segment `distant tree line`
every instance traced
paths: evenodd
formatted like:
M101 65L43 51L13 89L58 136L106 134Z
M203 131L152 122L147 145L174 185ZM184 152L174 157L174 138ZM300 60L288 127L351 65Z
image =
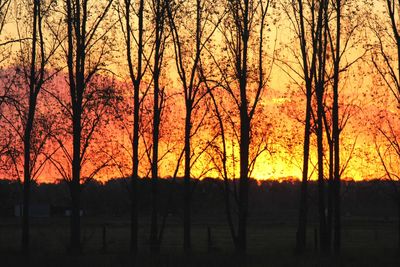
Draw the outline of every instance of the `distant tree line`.
M271 181L259 183L251 178L249 188L250 196L249 201L252 224L257 223L280 223L290 225L295 225L297 221L298 205L298 192L302 183L298 181ZM379 221L395 222L396 218L392 211L396 207L390 193L392 189L389 182L378 180L358 182L351 181L344 183L345 192L342 200L349 204L344 207L343 214L351 219L356 218L375 219ZM129 221L130 213L130 201L126 191L126 184L130 178L119 178L110 180L104 183L100 183L94 180L87 184L82 199L83 217L98 218L106 222L118 218L122 221ZM194 217L204 221L224 221L225 214L220 211L224 210L223 181L211 178L201 180L194 194L193 205ZM165 214L175 222L180 220L183 216L183 208L180 203L183 199L183 178L179 178L175 184L171 179L161 179L159 184L160 188L160 213L162 218ZM59 207L70 208L68 186L65 182L55 183L32 184L32 203ZM5 218L14 217L15 205L20 203L23 194L21 185L16 180L0 180L0 192L1 208L0 217ZM139 179L141 189L140 194L141 203L140 210L141 218L150 221L151 209L151 179ZM314 229L318 224L318 209L316 201L312 201L310 205L310 224ZM310 185L310 199L316 199L318 185L314 180ZM176 190L177 194L169 201L169 190ZM52 216L65 216L64 212ZM165 230L168 230L168 222Z

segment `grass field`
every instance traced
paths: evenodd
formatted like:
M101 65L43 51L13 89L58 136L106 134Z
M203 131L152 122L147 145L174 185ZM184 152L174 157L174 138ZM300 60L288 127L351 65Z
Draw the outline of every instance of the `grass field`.
M0 226L0 248L1 266L105 266L262 266L400 266L400 254L397 248L397 229L395 220L379 220L368 218L345 218L343 224L343 252L339 257L320 255L315 248L313 223L310 224L308 236L308 251L303 255L295 255L294 248L296 226L295 222L265 222L260 219L254 219L250 221L248 231L248 252L245 258L236 256L227 226L223 218L205 218L197 220L193 225L193 252L189 255L184 255L182 251L182 228L179 220L173 218L169 220L165 233L160 255L156 256L148 254L148 239L149 233L148 222L143 219L140 223L140 253L134 258L129 252L129 219L82 218L83 255L74 257L67 253L69 226L68 218L56 218L34 219L32 223L31 238L32 253L28 263L19 253L19 243L20 239L19 220L14 219L2 219ZM207 226L211 228L211 238L214 249L208 252ZM102 225L106 225L106 250L104 251L102 239Z

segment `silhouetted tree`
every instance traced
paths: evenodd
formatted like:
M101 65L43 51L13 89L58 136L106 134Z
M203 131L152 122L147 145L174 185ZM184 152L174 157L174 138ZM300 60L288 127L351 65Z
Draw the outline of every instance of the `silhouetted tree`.
M308 205L308 186L310 146L310 141L312 117L312 107L313 85L313 81L316 69L316 63L317 57L315 39L313 43L309 44L308 34L308 30L306 22L307 10L307 4L304 4L302 0L291 2L293 15L290 11L286 11L289 18L295 17L291 21L297 36L301 50L300 56L302 65L302 78L305 84L306 104L303 149L303 159L302 178L300 194L299 219L296 240L296 249L300 252L304 251L306 244L307 221ZM311 53L309 48L309 47L311 47ZM322 19L319 16L318 19Z
M183 205L184 217L183 221L184 250L187 251L191 250L191 206L193 189L193 185L191 180L192 176L193 157L194 153L191 143L192 137L197 133L203 122L204 115L197 124L194 120L195 110L199 107L207 92L199 74L199 69L202 52L216 30L219 25L221 18L213 16L213 3L202 0L196 0L185 3L181 3L174 1L169 1L168 11L174 51L175 51L175 62L178 74L182 87L185 109L184 151L184 194Z
M151 192L152 199L151 200L152 206L150 232L150 248L151 252L156 253L160 251L160 235L158 217L159 210L158 206L159 198L159 190L158 185L159 173L158 169L159 159L159 150L160 130L161 116L163 107L165 104L165 87L161 86L160 81L163 62L166 39L167 11L167 2L163 0L153 0L151 6L154 31L154 40L153 63L151 66L153 85L153 112L152 147L151 170L152 189Z
M236 199L238 219L237 224L237 231L231 231L236 250L241 253L245 253L247 246L247 229L249 189L249 176L257 158L266 148L263 141L256 146L254 131L253 119L268 79L265 69L264 33L266 29L266 19L272 1L235 1L226 1L226 8L227 14L221 24L222 37L225 43L221 48L223 52L223 60L217 60L216 55L211 57L222 78L217 83L230 98L233 104L229 111L228 122L232 127L234 134L238 139L240 159L239 183L237 191L234 184L234 199ZM240 126L237 130L235 120L232 116L236 110L238 114ZM223 109L221 104L228 100L224 99L219 105ZM254 145L255 153L250 152ZM221 162L224 162L224 155Z
M58 139L63 151L70 162L72 169L70 176L61 163L53 162L59 171L69 183L71 198L71 223L70 244L72 254L81 252L80 209L82 182L81 171L87 152L95 131L101 121L114 93L114 89L110 85L100 86L93 83L93 79L103 66L105 55L109 54L111 49L110 40L107 35L113 25L105 24L112 0L108 0L100 3L96 1L96 5L90 5L89 1L64 0L65 8L66 37L67 43L64 50L67 62L70 103L62 105L70 117L72 125L72 153L70 153L64 144L65 140ZM107 163L103 162L89 175L85 178L93 178ZM94 112L92 120L87 117L90 112ZM100 89L95 91L95 87ZM92 12L96 13L94 17Z
M395 192L398 209L399 224L398 225L398 245L400 249L400 194L398 188L399 177L398 162L400 154L398 135L398 111L400 100L400 29L398 23L398 12L400 5L398 1L386 0L386 10L384 20L376 19L372 29L377 39L376 46L372 54L372 61L378 73L382 80L384 85L394 98L397 108L396 112L392 112L388 108L380 114L380 121L378 127L378 131L383 138L383 145L376 141L376 149L387 177L392 183Z
M35 121L35 114L37 106L37 102L38 96L45 81L45 68L48 61L48 57L45 53L45 46L43 32L43 18L44 12L48 11L49 7L42 7L40 0L34 0L32 14L33 14L32 29L32 41L30 49L30 67L28 76L29 96L28 113L24 124L25 126L23 138L24 142L24 159L23 206L22 243L22 248L25 255L29 255L29 221L30 185L32 177L31 142L31 136Z
M336 40L334 41L330 38L330 46L332 50L333 63L334 67L333 76L333 95L332 118L332 131L333 153L334 158L333 161L333 178L333 184L329 185L333 188L333 198L334 217L334 250L337 254L340 250L341 240L341 223L340 212L341 214L340 203L341 196L340 193L340 150L340 131L341 131L339 123L339 86L341 53L341 13L342 5L341 0L336 0L334 4L336 27Z
M339 136L350 117L354 112L354 104L341 101L342 111L339 115L339 99L340 73L345 74L358 61L363 58L367 50L360 47L359 42L363 37L356 31L364 22L363 16L367 13L360 12L359 3L355 4L345 1L329 1L325 2L317 1L306 2L300 1L295 2L291 1L290 5L295 16L291 16L290 20L300 41L299 50L301 55L294 55L301 63L302 72L297 71L296 67L286 62L282 62L296 75L290 77L301 87L304 86L307 100L306 106L304 146L303 175L300 202L299 223L297 235L297 251L304 251L306 242L307 202L308 195L307 190L310 147L310 135L314 131L317 137L318 165L318 180L320 184L319 191L319 203L320 225L327 225L320 227L321 241L321 248L326 251L330 251L331 243L332 220L335 220L335 251L338 251L340 235L340 176L347 167L354 149L354 144L351 149L349 157L340 164L340 140ZM328 179L327 212L325 217L325 202L324 182L325 176L323 160L327 158L328 164ZM346 28L342 27L342 9L346 10ZM349 59L345 57L353 50L361 54ZM324 155L324 146L326 142L329 147L329 156ZM300 77L304 84L297 82L296 74ZM324 132L325 128L326 141L324 141ZM363 1L360 5L368 3Z
M304 82L306 97L305 132L304 136L302 185L300 195L299 221L296 242L298 252L304 251L306 244L306 236L308 201L308 193L307 186L309 177L310 141L311 132L315 131L317 139L318 197L319 229L321 249L328 252L330 248L330 232L332 216L333 197L339 195L335 189L336 182L335 159L339 165L338 114L338 98L339 76L339 64L343 51L340 50L340 17L341 3L335 3L328 1L316 1L306 2L299 0L291 3L293 14L287 12L299 40L300 53L298 57L302 68L301 72L296 72L295 66L289 66ZM324 148L324 131L327 137L329 148L329 168L328 217L325 213ZM326 103L327 88L332 79L333 89L332 123L328 126L326 110ZM330 21L337 21L330 31ZM332 61L332 78L329 66ZM315 111L312 104L316 104ZM337 153L337 159L335 155L335 149ZM333 130L329 129L332 125Z
M141 96L140 91L142 80L147 68L143 58L145 40L144 39L144 4L145 4L144 0L139 0L138 3L134 3L130 0L124 0L124 13L125 21L120 23L123 29L125 41L127 61L129 70L129 74L133 87L133 126L132 149L132 170L130 190L131 206L131 225L130 248L132 252L136 253L138 248L138 208L137 187L139 176L139 139L140 117L140 104L143 100L145 95ZM132 25L132 13L136 14L136 17L138 26L137 31L134 31ZM136 57L133 57L132 52L134 43L136 46ZM133 37L134 42L131 41Z
M11 166L9 158L7 155L9 151L9 148L12 142L12 136L8 135L3 135L0 139L0 164L1 168L6 169ZM0 119L3 115L3 107L2 109L3 104L7 102L8 96L8 92L10 89L10 81L11 80L7 79L8 75L2 75L1 79L3 80L0 91ZM0 3L0 36L3 37L3 29L6 22L7 16L10 8L11 0L2 0ZM3 53L3 51L7 51L7 49L2 51L2 57L0 58L0 62L3 62L7 58L8 58L10 53ZM4 48L10 42L6 41L0 45L1 48Z
M18 39L19 45L14 82L9 88L8 103L9 107L4 117L13 133L17 138L9 152L17 177L23 181L22 241L22 250L25 256L29 256L29 213L31 188L31 182L39 176L51 153L47 153L49 149L46 144L52 132L52 124L50 116L46 116L43 105L39 105L39 94L47 82L58 72L57 68L52 68L51 61L60 43L54 38L47 42L44 35L52 25L46 22L48 17L52 14L54 1L43 3L37 0L20 3L16 3L14 7L18 14L26 18L21 24L17 21L16 26L18 30ZM23 172L23 180L19 174ZM49 37L53 37L50 30ZM24 168L20 173L19 168ZM27 17L26 14L33 14ZM22 156L21 161L18 156Z

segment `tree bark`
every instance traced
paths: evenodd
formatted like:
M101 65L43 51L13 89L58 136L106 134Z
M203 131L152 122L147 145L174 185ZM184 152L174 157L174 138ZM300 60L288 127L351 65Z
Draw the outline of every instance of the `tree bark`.
M158 154L159 136L160 120L160 116L159 97L160 91L158 85L158 77L155 77L154 82L154 102L153 109L154 107L153 116L153 121L154 125L153 132L153 156L151 170L152 170L151 185L151 204L152 210L151 208L150 242L150 248L151 252L156 253L160 250L158 239Z
M333 211L334 193L334 185L335 187L334 180L334 175L333 177L334 171L334 150L332 141L329 141L329 169L328 188L327 209L327 242L331 247L332 239L332 233L333 219L333 215L334 209Z
M72 170L73 174L71 184L70 182L71 198L71 234L70 239L71 251L73 254L77 254L81 252L81 248L80 215L80 193L81 189L80 180L80 171L81 167L80 163L81 159L80 159L81 129L81 114L80 107L75 107L73 117L74 117L73 124L73 155Z
M327 240L326 218L325 211L325 184L324 179L323 156L324 153L323 148L323 123L322 118L324 110L323 109L323 100L322 98L323 92L319 92L317 95L317 106L318 104L317 111L317 139L318 161L318 202L319 222L320 242L322 251L326 252L328 247ZM323 90L320 88L316 90Z
M22 251L25 256L29 256L29 252L30 222L29 218L30 216L29 212L30 206L30 187L31 183L30 172L30 137L26 136L24 142L24 170L23 193L23 201L22 224ZM30 136L30 132L28 135Z
M191 105L190 100L186 100L186 107L185 130L185 158L184 181L184 251L188 253L191 249L191 190L190 167L191 149L190 145L191 125L191 113L192 109Z
M301 253L305 250L306 246L307 221L308 205L308 168L310 139L311 117L311 87L307 89L307 96L305 124L304 140L303 149L303 168L301 185L300 198L299 218L296 243L296 247L297 251Z
M134 97L133 131L132 152L132 162L131 189L130 193L131 203L130 242L130 249L133 254L137 253L138 249L138 182L139 176L138 172L139 164L139 141L140 99L140 87L142 74L143 35L143 24L144 4L144 0L139 0L138 21L138 35L137 68L136 77L135 74L132 60L131 49L131 24L130 20L131 8L131 0L125 0L125 8L126 40L127 61L129 69L129 73L133 86L134 94L133 99Z
M153 108L153 115L152 156L151 168L152 176L152 192L151 196L152 208L151 216L150 249L152 253L158 253L160 250L159 230L158 221L158 201L159 197L158 186L158 179L159 143L160 127L162 106L163 104L163 92L160 87L160 76L162 64L163 52L164 14L165 9L163 1L157 0L154 3L155 35L154 61L153 80L154 85Z
M240 97L240 169L238 205L238 222L237 249L239 253L244 254L246 253L247 245L247 228L248 206L248 186L249 182L248 179L249 157L250 133L250 118L248 112L247 85L247 78L248 42L250 33L249 30L249 0L244 0L243 21L243 27L241 30L240 34L242 45L242 49L240 57L237 60L237 69L240 70L239 75Z
M81 183L81 175L82 161L85 157L85 150L80 147L89 143L90 137L86 136L82 136L82 130L86 124L82 124L87 117L83 118L84 111L87 98L85 93L88 85L95 74L101 67L102 54L100 52L99 58L94 61L90 55L95 54L94 45L99 42L106 42L103 38L97 39L93 39L97 30L101 28L100 24L104 19L112 4L112 0L108 0L101 15L92 23L88 22L91 15L90 10L88 10L88 1L66 0L66 17L64 21L67 25L67 49L66 53L67 59L68 77L68 81L70 97L70 103L72 111L72 126L73 130L72 135L72 177L64 177L69 181L71 200L71 215L70 248L72 253L80 253L82 249L80 240L81 238L80 219L81 192L82 188ZM88 25L92 27L89 30ZM84 142L81 141L84 137Z
M23 202L22 225L22 249L25 256L29 256L29 239L30 218L30 198L31 176L31 162L30 158L31 150L31 133L32 133L34 117L36 105L36 98L33 92L31 92L29 103L29 111L27 123L24 136L24 165L23 198Z
M35 0L33 7L32 40L29 85L29 100L28 115L24 132L24 169L23 192L23 201L22 224L22 252L28 258L30 250L29 244L30 242L30 202L31 172L31 137L35 116L37 100L37 94L40 88L36 88L36 54L38 23L38 18L40 10L40 1ZM43 72L44 68L39 70ZM43 46L42 42L40 46Z
M299 221L296 239L296 245L297 251L301 253L305 251L306 245L307 221L308 205L308 179L309 157L309 153L311 129L312 97L313 93L312 88L312 80L314 75L315 67L316 51L313 51L312 60L309 68L308 57L308 52L306 48L307 44L306 39L306 35L304 19L303 2L300 0L298 2L299 12L299 37L302 59L303 63L304 79L306 86L306 107L305 126L303 150L303 166L301 187L300 196Z
M247 228L248 206L248 168L249 146L249 124L247 112L247 107L246 111L242 111L241 117L241 121L240 154L240 170L239 193L238 224L237 249L239 253L245 253L247 248Z
M338 90L339 84L339 68L341 52L340 53L341 19L341 1L337 0L336 7L337 14L336 19L337 24L336 25L336 52L334 66L334 74L333 97L333 130L334 152L334 202L335 200L334 207L334 245L333 243L335 253L339 253L341 245L341 213L340 204L341 206L340 193L341 182L340 175L340 140L339 117L339 107L338 100L339 94Z

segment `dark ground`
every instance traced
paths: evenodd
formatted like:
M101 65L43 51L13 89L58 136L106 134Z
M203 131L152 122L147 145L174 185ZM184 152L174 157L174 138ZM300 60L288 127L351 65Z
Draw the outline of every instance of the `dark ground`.
M32 248L30 266L134 266L167 266L316 266L400 266L400 254L396 248L397 240L396 226L393 220L383 221L365 218L346 218L344 222L343 237L343 253L338 257L320 255L315 248L314 239L314 229L309 230L308 250L306 254L301 256L295 254L294 247L296 225L292 223L270 223L259 221L252 221L249 227L248 240L248 254L245 260L246 264L241 263L241 259L235 254L227 227L224 221L218 222L209 218L203 222L195 223L193 229L193 251L191 255L185 257L182 251L182 230L178 221L171 219L166 231L160 255L155 257L150 255L148 251L148 230L146 221L142 221L140 231L140 251L135 261L129 253L129 222L121 219L108 220L100 218L83 218L83 255L74 258L67 253L68 235L68 223L67 218L48 218L46 219L36 219L32 228ZM27 266L24 260L19 253L19 239L20 233L16 219L10 219L1 223L0 236L1 266ZM207 226L211 227L213 250L209 252L207 246ZM102 224L107 222L106 231L106 250L104 251L102 239Z
M73 267L84 266L272 266L400 266L400 252L397 248L397 211L392 198L391 186L383 182L346 183L343 187L343 249L340 256L321 255L315 247L314 233L317 219L314 197L315 188L311 187L307 252L303 255L296 255L294 250L297 213L298 183L266 183L259 186L255 184L250 188L251 194L248 234L248 252L246 257L241 257L235 253L226 222L220 185L211 181L200 182L196 189L193 206L193 252L189 255L184 255L182 248L182 220L179 196L180 189L178 185L168 208L169 213L160 255L156 256L149 254L148 187L144 181L142 185L139 253L135 258L129 252L129 202L122 181L115 181L107 185L93 184L85 188L83 204L85 214L82 218L82 233L83 255L73 257L66 252L69 238L69 217L32 218L31 237L31 255L29 261L20 255L20 219L12 216L6 203L16 203L18 199L18 188L13 185L0 184L0 199L3 206L0 222L0 266L69 266ZM64 184L38 186L34 190L34 203L67 204L68 194ZM166 210L166 200L171 189L165 183L160 203L161 213ZM211 229L212 250L208 249L207 226ZM103 226L106 226L106 249L103 243Z

